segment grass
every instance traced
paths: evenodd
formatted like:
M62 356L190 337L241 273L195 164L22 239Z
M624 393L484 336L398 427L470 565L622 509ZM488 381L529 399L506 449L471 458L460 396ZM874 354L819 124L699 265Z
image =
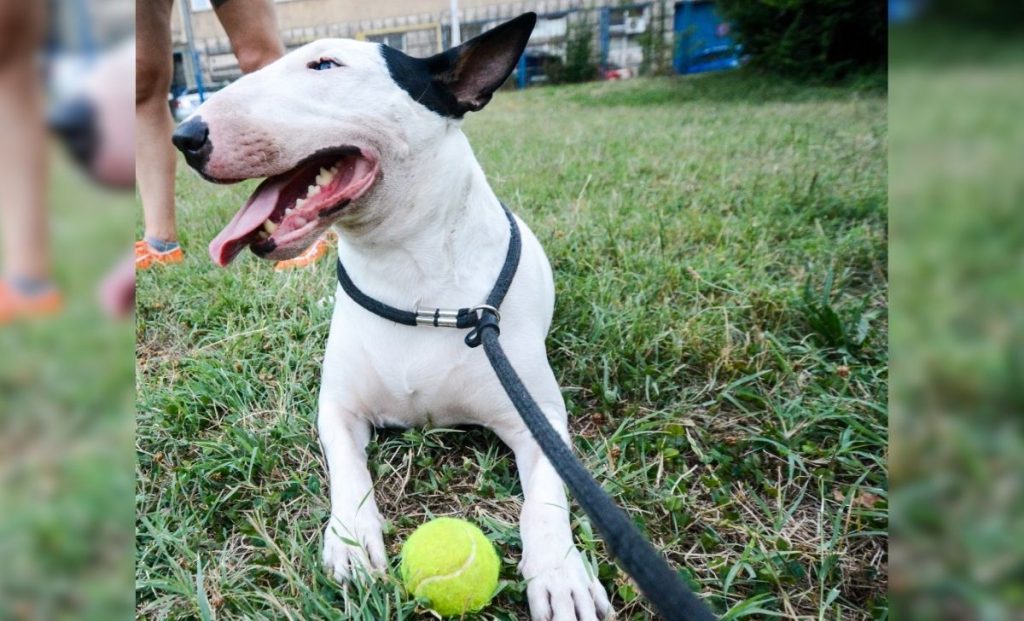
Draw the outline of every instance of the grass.
M532 225L554 265L558 302L548 348L568 404L576 448L586 465L717 611L731 618L861 619L887 618L887 413L886 98L870 87L801 87L743 73L702 77L643 80L500 93L486 111L466 121L466 130L497 193ZM184 267L141 273L137 328L138 365L137 614L144 618L283 618L406 619L422 612L391 576L377 584L341 588L320 569L320 537L329 510L324 466L314 431L319 370L334 294L333 264L327 260L309 273L279 275L249 255L227 271L214 268L202 250L252 187L216 188L182 170L178 194L188 258ZM371 445L370 462L394 571L399 545L415 526L431 516L460 515L476 521L496 543L503 560L501 591L480 619L527 619L525 588L515 568L521 550L516 520L521 494L511 455L494 437L479 429L382 431ZM584 515L574 511L574 530L625 620L654 617L629 580L609 558Z

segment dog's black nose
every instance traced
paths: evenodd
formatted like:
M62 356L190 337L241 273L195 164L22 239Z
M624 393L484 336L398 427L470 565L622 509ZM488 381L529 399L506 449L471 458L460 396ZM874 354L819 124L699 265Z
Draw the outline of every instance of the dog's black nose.
M198 156L208 144L208 137L209 133L208 126L199 117L195 117L179 125L174 132L172 138L172 142L181 152L187 156Z
M50 128L60 137L74 160L84 167L89 168L94 153L98 145L94 105L85 97L78 97L57 104L50 110L47 121Z

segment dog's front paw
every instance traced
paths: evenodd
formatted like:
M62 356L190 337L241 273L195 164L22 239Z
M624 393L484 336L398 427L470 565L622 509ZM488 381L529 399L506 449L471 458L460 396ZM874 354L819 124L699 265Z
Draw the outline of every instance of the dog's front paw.
M594 621L613 618L614 614L605 590L584 562L579 552L573 547L568 554L551 554L542 559L524 559L520 569L527 582L527 592L532 621Z
M325 567L338 582L346 582L358 578L369 577L386 572L387 562L380 521L375 519L346 520L331 516L324 534L323 561Z

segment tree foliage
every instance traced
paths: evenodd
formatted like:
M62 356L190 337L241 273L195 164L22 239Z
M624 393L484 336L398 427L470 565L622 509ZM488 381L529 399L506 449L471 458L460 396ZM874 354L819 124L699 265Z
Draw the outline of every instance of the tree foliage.
M719 11L732 23L735 38L744 45L744 49L755 66L795 78L831 81L843 78L852 73L883 70L886 66L887 46L887 3L882 0L718 0Z

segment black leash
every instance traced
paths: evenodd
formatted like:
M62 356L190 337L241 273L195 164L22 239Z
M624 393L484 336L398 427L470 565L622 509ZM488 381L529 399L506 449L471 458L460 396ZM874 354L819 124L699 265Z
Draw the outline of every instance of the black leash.
M409 326L425 325L466 329L473 328L464 340L470 348L483 344L485 353L502 386L546 456L578 502L597 527L610 551L664 618L670 621L714 621L715 617L706 606L680 579L665 560L643 536L625 513L599 485L553 428L533 399L505 355L499 341L500 306L513 280L521 254L521 236L513 214L502 204L510 225L510 241L505 261L496 283L484 304L455 310L435 309L418 309L413 312L398 309L367 296L351 280L339 258L338 265L338 280L346 294L365 309L385 319Z

